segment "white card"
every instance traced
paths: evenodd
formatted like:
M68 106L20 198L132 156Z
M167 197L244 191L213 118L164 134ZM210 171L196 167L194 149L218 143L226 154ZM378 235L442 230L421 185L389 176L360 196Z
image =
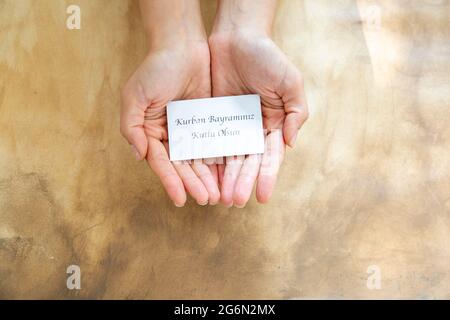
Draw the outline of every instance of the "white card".
M262 122L260 99L259 95L234 96L176 101L170 102L167 106L167 114L169 141L170 161L176 161L238 155L259 154L264 152L264 136Z

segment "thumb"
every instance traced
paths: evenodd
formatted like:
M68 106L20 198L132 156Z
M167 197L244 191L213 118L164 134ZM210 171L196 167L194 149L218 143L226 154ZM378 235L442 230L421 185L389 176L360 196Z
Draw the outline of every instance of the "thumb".
M131 146L137 160L141 160L145 158L147 153L148 143L147 138L145 134L144 127L144 122L145 112L146 106L140 106L139 104L135 103L135 99L129 97L125 91L122 96L122 105L120 121L120 129L121 133Z
M286 116L283 126L283 136L286 144L293 148L297 137L298 131L306 120L308 119L309 113L304 90L304 86L302 77L294 65L291 64L288 68L284 78L278 90L279 94L283 99Z
M294 111L287 114L283 126L283 136L285 141L291 148L294 147L298 132L301 127L308 117L308 110L301 106L297 106L298 111Z

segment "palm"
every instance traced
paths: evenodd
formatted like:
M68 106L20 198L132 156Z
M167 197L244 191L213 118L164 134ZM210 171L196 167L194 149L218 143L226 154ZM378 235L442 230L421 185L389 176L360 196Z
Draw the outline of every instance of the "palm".
M127 127L144 129L147 157L149 164L160 178L168 193L177 205L182 205L186 201L185 188L200 204L217 202L219 195L216 180L217 173L214 166L208 167L202 163L196 163L191 166L186 163L171 163L168 158L168 138L166 112L166 106L169 101L187 99L209 97L211 93L209 63L209 49L203 45L189 49L189 51L167 50L158 51L148 56L130 79L124 89L124 105L122 118L127 119Z
M189 58L185 54L174 51L165 51L163 52L157 52L147 57L147 58L135 74L137 85L139 87L146 105L144 126L146 135L150 138L154 138L164 142L168 141L166 115L165 110L167 103L173 100L178 100L211 97L209 68L207 61L202 61L198 63L188 64ZM199 54L198 58L203 59Z
M285 117L285 113L283 108L284 104L277 92L277 86L282 82L287 66L284 56L270 39L265 38L258 41L243 39L237 42L230 53L223 51L214 57L212 67L213 95L218 96L227 95L250 94L256 93L260 95L262 107L264 125L265 129L281 128Z
M226 204L234 203L240 206L245 205L251 193L254 181L258 180L256 193L259 201L266 202L270 197L274 187L279 166L283 158L286 138L290 138L291 130L286 130L286 118L290 112L297 108L299 101L294 89L296 80L301 81L297 69L271 40L265 37L257 38L243 35L234 38L230 41L226 39L216 39L211 47L212 57L212 78L213 96L248 94L259 94L261 98L263 125L267 132L266 141L266 150L262 158L255 155L247 156L243 163L233 158L227 159L227 165L221 169L222 201Z

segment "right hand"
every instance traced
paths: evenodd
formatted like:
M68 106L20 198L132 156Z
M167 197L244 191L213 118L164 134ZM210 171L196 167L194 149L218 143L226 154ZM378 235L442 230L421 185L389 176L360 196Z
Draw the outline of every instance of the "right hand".
M167 102L175 100L211 97L210 72L210 55L207 42L195 41L194 42L169 48L159 48L155 51L149 53L143 62L127 82L122 91L121 126L121 133L133 147L138 161L146 158L150 166L159 177L166 191L176 206L183 206L186 201L186 191L201 205L218 203L220 196L217 179L217 169L216 165L209 166L201 162L189 164L185 162L170 162L168 155L168 139L166 113Z

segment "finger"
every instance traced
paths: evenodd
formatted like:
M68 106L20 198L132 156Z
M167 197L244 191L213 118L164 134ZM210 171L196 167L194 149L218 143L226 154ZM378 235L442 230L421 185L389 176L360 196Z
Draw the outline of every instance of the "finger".
M207 205L209 196L208 192L203 183L193 170L189 163L185 161L176 161L172 164L179 175L185 187L188 192L196 201L200 205Z
M285 142L291 147L294 147L298 132L298 131L309 116L307 103L304 88L303 80L300 74L294 65L292 64L287 69L286 75L284 79L277 90L278 93L282 98L286 115L285 121L283 127L283 134Z
M208 193L208 201L211 206L217 204L220 198L220 194L218 186L216 181L211 171L210 167L216 168L215 164L210 166L205 165L202 160L194 160L191 166L193 170L199 178L205 187Z
M238 156L236 157L232 156L226 158L226 163L224 169L222 180L221 189L221 201L225 206L230 207L233 205L233 197L234 187L241 168L244 160L244 156Z
M210 168L211 174L212 174L217 185L218 186L220 186L219 181L219 174L217 165L223 163L223 158L217 158L213 157L215 158L207 158L203 159L204 163Z
M216 164L213 165L208 165L209 168L214 179L215 184L219 187L218 169L218 168Z
M141 160L144 159L147 153L148 143L144 130L144 122L145 112L147 105L145 101L141 101L135 96L137 96L131 88L126 86L122 92L122 101L120 123L120 129L121 133L133 148L137 160Z
M245 206L249 199L251 195L256 178L257 178L261 162L261 155L256 154L247 156L241 169L235 185L233 197L233 202L236 207L241 208Z
M260 168L257 182L256 193L257 200L261 203L265 203L268 202L272 195L280 166L284 156L285 146L281 130L274 130L267 135L265 143L265 151L263 155Z
M167 151L162 142L153 138L149 138L147 160L150 166L160 179L166 191L176 206L180 207L184 205L186 201L186 194L183 183L169 159Z
M214 158L210 158L204 159L206 164L210 165L214 165L213 164L217 167L213 171L217 173L216 174L215 178L217 179L216 181L220 190L220 187L222 183L225 166L224 163L224 158L222 157L218 157Z
M218 164L217 167L217 172L219 185L219 189L222 189L223 179L224 174L225 170L225 164Z
M223 162L220 157L213 157L211 158L205 158L203 159L204 163L208 165L217 164L223 163Z
M299 107L299 111L292 112L287 114L283 127L283 131L284 139L290 147L294 147L297 138L298 132L308 117L308 112L304 110L303 111L304 107Z

